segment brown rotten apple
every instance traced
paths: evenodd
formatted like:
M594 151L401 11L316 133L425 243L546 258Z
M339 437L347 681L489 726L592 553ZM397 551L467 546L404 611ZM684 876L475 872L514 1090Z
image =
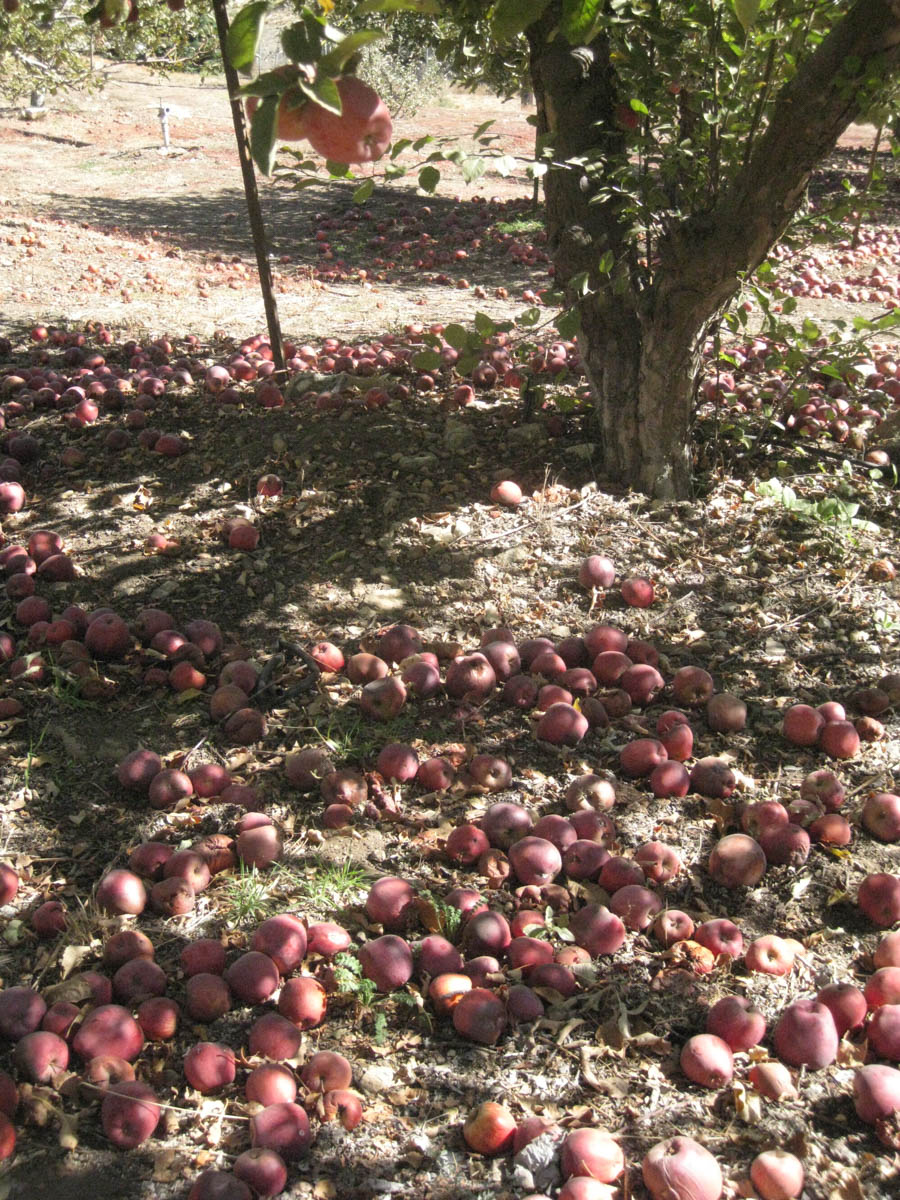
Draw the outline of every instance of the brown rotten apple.
M727 835L718 842L710 856L708 866L710 874L716 882L725 887L753 886L759 882L765 873L766 859L762 849L756 841L747 835L734 833Z

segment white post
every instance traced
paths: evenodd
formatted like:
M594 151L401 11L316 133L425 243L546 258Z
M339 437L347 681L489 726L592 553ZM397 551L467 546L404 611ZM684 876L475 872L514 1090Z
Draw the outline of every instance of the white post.
M164 146L167 150L170 146L169 126L168 122L169 114L169 108L163 104L161 97L158 111L158 115L161 126Z

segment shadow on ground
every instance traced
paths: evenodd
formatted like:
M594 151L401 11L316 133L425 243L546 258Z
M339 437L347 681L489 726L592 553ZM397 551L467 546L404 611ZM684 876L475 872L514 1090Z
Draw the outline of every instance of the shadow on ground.
M296 265L329 267L340 259L350 269L387 270L390 280L423 282L424 269L416 263L430 250L437 260L426 270L467 277L471 283L507 288L512 293L545 276L545 267L525 266L512 255L494 227L505 222L536 224L529 200L461 207L451 196L422 197L411 190L380 189L364 207L353 203L352 188L338 183L295 190L284 184L263 189L261 201L270 251L276 260L286 256ZM237 187L210 193L187 192L175 198L154 196L86 197L57 192L44 211L48 217L139 238L160 235L189 254L253 256L253 246L243 191ZM321 229L331 245L332 262L320 255L317 235ZM378 268L376 257L395 265ZM534 230L522 234L527 242L535 236ZM454 256L459 249L467 256L461 260Z

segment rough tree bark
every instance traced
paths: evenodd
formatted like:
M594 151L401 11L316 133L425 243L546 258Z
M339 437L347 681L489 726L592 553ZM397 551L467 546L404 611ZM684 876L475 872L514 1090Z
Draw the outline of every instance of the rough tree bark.
M605 179L589 162L596 152L623 153L626 138L615 120L621 100L604 36L597 37L587 48L573 48L554 32L560 21L561 0L555 0L527 33L539 129L551 135L556 164L585 159L585 165L551 168L545 180L547 226L557 279L581 314L580 350L594 391L603 475L660 498L686 497L691 485L691 424L696 378L706 332L738 289L740 275L759 266L801 203L812 170L860 111L863 85L873 70L894 71L900 58L900 0L857 0L778 96L770 121L741 170L705 211L691 214L656 243L652 283L642 281L637 247L629 243L620 204L612 200L595 201ZM598 273L598 260L609 249L616 264L609 275ZM586 275L589 287L583 296L572 284Z

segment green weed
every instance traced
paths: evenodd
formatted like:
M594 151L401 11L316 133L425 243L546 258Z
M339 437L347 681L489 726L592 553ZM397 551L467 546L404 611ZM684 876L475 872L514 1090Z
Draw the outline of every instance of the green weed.
M233 925L240 925L250 921L259 920L270 914L276 901L275 890L279 880L279 873L273 872L261 873L255 866L249 867L241 864L237 873L228 878L225 885L223 898L223 915L227 923Z
M345 952L337 955L334 961L334 979L338 992L344 995L351 996L363 1007L368 1007L377 993L376 985L373 981L364 977L362 973L362 967L356 955L349 952Z
M422 892L422 898L430 905L434 912L440 934L450 941L455 943L463 918L461 910L453 905L449 905L429 891Z
M24 770L24 786L29 789L31 785L31 773L33 763L43 743L49 728L49 721L41 731L36 740L32 737L29 741L29 745L26 762Z
M516 235L527 235L539 232L544 229L544 222L540 218L523 216L510 221L499 222L494 226L498 232Z
M366 870L354 862L337 863L315 860L304 873L300 882L300 893L304 902L312 908L330 910L341 907L356 893L367 885Z
M834 494L813 499L803 499L793 487L777 478L753 481L752 489L744 493L744 499L749 501L761 497L774 499L781 504L785 511L802 520L813 521L839 531L859 530L871 533L880 533L879 527L874 523L859 517L860 504L854 500Z

